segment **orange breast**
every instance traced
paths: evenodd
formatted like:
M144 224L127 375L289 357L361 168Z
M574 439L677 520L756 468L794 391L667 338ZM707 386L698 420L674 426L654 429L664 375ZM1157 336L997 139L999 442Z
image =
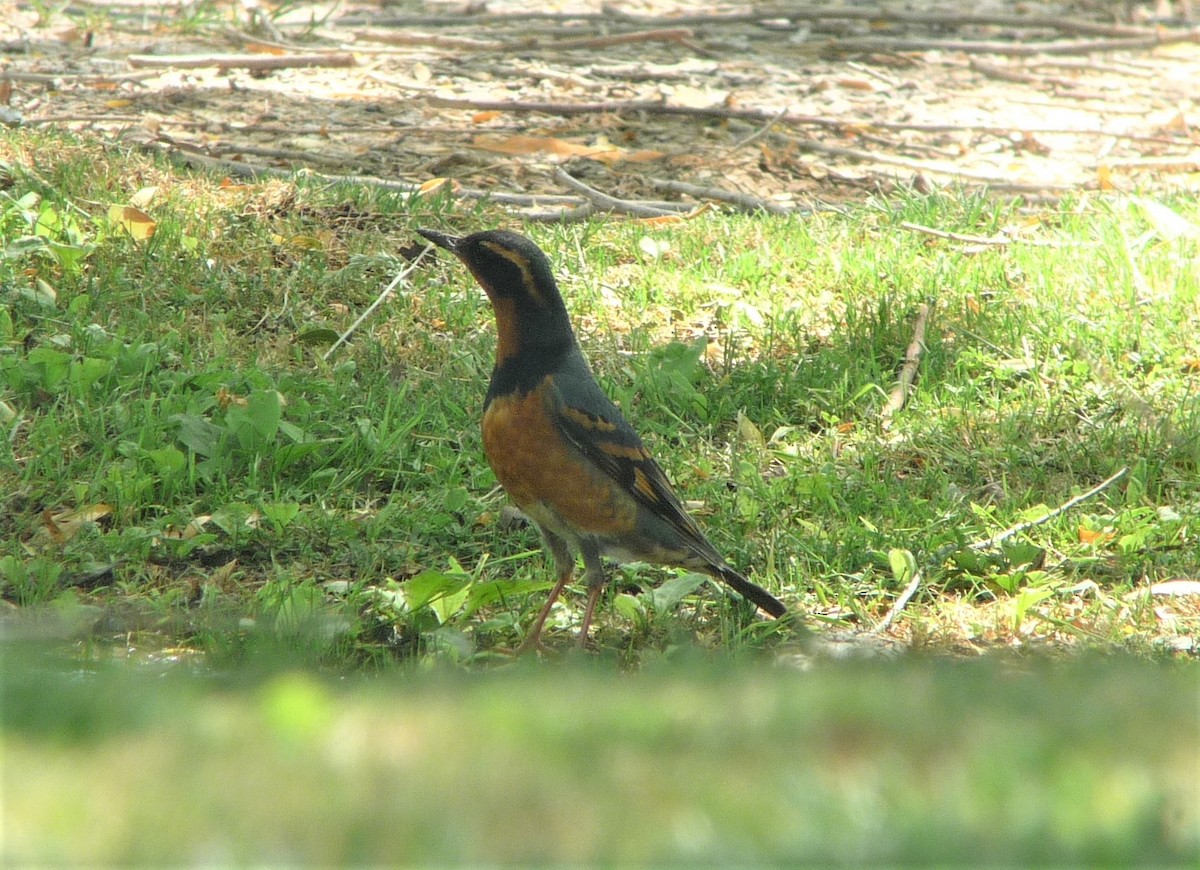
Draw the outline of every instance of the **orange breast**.
M554 511L559 519L579 533L606 535L620 534L633 528L637 509L636 503L617 484L566 444L547 412L541 388L527 394L495 397L483 418L483 445L491 467L514 503L526 510L539 503Z

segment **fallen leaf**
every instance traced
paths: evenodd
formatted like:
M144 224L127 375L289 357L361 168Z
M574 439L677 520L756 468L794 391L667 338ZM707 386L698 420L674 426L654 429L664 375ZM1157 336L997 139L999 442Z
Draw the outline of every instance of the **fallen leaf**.
M147 207L158 193L158 186L148 186L140 189L130 197L130 204L139 209L143 209Z
M439 177L428 180L420 185L417 192L422 195L428 195L439 191L448 184L452 192L456 192L462 187L459 182L443 177Z
M1164 204L1148 198L1139 196L1129 196L1129 202L1138 207L1160 237L1167 241L1174 241L1180 237L1195 238L1200 237L1200 228L1186 219Z
M671 246L668 240L658 240L648 236L643 236L638 243L639 249L649 257L657 260L670 251Z
M243 45L245 51L261 54L280 56L285 55L288 50L277 46L263 43L251 42Z
M1173 580L1153 584L1150 588L1151 595L1176 596L1185 596L1200 595L1200 581L1194 580Z
M1078 536L1081 543L1094 545L1103 543L1114 538L1114 532L1103 530L1096 530L1081 526L1078 530Z
M543 153L550 154L567 159L577 157L592 159L607 163L622 161L637 162L658 159L664 156L660 151L635 151L631 152L606 142L598 145L585 145L553 137L523 136L500 137L482 134L471 140L474 146L486 151L516 155L525 155Z
M131 205L125 205L115 204L108 209L108 218L112 223L123 228L137 241L145 241L152 237L156 228L156 223L142 210Z
M482 111L474 114L471 118L472 123L476 124L480 124L492 121L501 116L502 113L498 111Z

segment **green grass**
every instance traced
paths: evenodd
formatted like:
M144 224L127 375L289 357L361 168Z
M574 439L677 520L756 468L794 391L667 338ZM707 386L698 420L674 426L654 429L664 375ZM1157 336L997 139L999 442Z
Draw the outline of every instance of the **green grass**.
M1200 846L1200 808L1194 778L1199 732L1195 667L1087 659L1053 667L1003 657L963 664L919 658L887 666L844 664L803 673L785 668L731 668L728 661L695 652L627 676L579 659L569 665L526 662L488 675L442 670L396 679L329 679L298 671L189 678L176 666L74 668L28 660L4 684L5 862L18 865L320 864L325 865L848 865L1189 865Z
M551 255L588 357L729 559L810 619L842 628L872 628L904 586L888 554L912 553L924 585L895 628L901 639L936 650L1027 644L1164 650L1196 632L1195 598L1149 599L1153 582L1196 578L1200 507L1199 272L1196 234L1174 237L1159 208L1200 225L1195 199L1145 205L1097 197L1030 214L971 194L903 197L801 218L711 216L653 230L635 222L525 228ZM490 309L464 268L444 261L424 267L328 362L322 354L398 270L420 224L466 231L503 223L499 213L372 190L276 182L233 187L97 143L21 130L0 138L0 299L0 597L24 610L55 609L82 636L137 634L221 656L314 622L312 659L344 666L422 661L484 662L518 642L550 583L535 533L500 521L505 500L481 454L477 424L494 342ZM654 568L624 568L596 629L597 646L630 666L683 642L754 654L793 648L789 629L753 621L742 606L707 586L694 596L650 591L668 575ZM877 417L911 337L917 304L934 301L917 391L888 428ZM1127 465L1129 474L1097 497L983 555L968 546L1064 502ZM1034 241L977 252L901 228L904 220L984 236L1015 225ZM142 191L156 230L137 241L107 214ZM575 589L552 619L551 645L564 644L582 609ZM649 234L659 245L656 257L638 243Z
M478 418L495 342L487 300L457 262L424 266L327 362L326 350L402 267L417 225L465 231L512 223L493 209L306 182L229 185L85 139L25 130L0 132L0 755L5 864L188 864L1187 864L1200 848L1194 664L1198 603L1164 581L1197 579L1200 520L1200 249L1160 208L1200 225L1197 200L1087 199L1032 213L967 194L901 197L801 218L707 216L664 228L617 222L524 228L551 256L588 357L723 552L823 633L870 636L917 567L923 583L887 634L912 652L893 662L796 657L809 644L794 625L760 620L712 585L643 565L618 569L586 654L572 651L583 591L572 588L550 619L546 658L510 657L541 605L551 577L532 529L512 526L480 448ZM923 302L934 302L915 394L887 427L878 420ZM1014 227L1034 241L976 252L902 228L905 221L981 236ZM1098 495L987 550L970 546L1061 505L1123 468L1129 472ZM108 215L133 200L156 222L154 236L138 241Z

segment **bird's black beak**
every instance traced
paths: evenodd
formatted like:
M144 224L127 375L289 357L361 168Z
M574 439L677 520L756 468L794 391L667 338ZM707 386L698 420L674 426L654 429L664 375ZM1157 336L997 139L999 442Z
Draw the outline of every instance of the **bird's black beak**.
M447 250L452 253L457 254L461 238L437 231L418 227L417 232L431 242Z

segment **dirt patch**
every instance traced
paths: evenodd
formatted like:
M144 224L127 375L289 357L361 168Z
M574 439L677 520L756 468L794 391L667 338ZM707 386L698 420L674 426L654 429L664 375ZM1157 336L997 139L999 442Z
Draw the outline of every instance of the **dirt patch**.
M1200 30L1183 21L1139 21L1119 4L1001 2L964 14L906 4L904 11L851 3L817 12L792 9L772 16L738 4L707 7L652 1L626 4L554 2L535 14L521 13L522 4L493 2L479 12L444 4L390 6L299 4L274 17L253 4L78 3L40 20L36 9L0 1L1 95L9 124L59 125L154 149L236 176L303 169L336 176L370 176L408 189L450 178L461 196L506 195L512 209L537 217L577 216L606 203L555 170L569 162L570 175L645 215L669 213L721 195L734 207L782 210L860 198L879 189L960 185L1033 198L1076 191L1157 187L1200 190ZM158 68L165 55L192 55Z

